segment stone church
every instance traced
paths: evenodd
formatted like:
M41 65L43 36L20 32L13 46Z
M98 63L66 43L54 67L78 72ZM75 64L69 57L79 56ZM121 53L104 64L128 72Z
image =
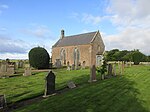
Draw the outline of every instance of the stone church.
M99 31L91 32L80 34L68 36L65 36L65 34L64 30L61 30L61 34L60 38L52 47L52 61L54 65L58 64L58 62L63 66L71 65L80 66L84 65L85 66L90 66L94 65L98 66L100 63L101 58L102 60L102 55L103 55L105 48L105 46L103 42L102 38Z

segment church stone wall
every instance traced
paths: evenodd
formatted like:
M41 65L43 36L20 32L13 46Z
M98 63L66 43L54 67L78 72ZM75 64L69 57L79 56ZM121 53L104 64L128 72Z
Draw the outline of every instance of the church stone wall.
M91 56L90 51L90 46L92 45L88 44L90 45L85 45L71 46L60 47L56 47L52 49L52 61L54 65L56 59L60 59L60 55L61 49L64 49L66 53L66 62L67 64L68 60L70 65L74 64L74 51L76 47L79 51L79 55L80 55L79 61L81 64L81 66L84 60L85 62L85 66L89 66L90 64L90 54Z

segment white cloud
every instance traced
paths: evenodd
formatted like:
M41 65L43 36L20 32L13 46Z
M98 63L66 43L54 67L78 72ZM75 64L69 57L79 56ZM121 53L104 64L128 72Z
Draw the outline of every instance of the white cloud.
M149 42L150 44L150 10L149 3L150 5L150 0L128 0L124 1L118 0L110 0L110 3L106 9L108 16L106 19L110 20L115 27L117 28L119 33L118 34L110 35L105 34L104 36L104 40L106 45L106 49L109 50L113 49L114 48L131 50L136 49L140 49L140 51L146 54L150 55Z
M102 19L102 17L98 16L94 16L90 14L83 14L82 17L81 21L87 24L91 24L96 25L100 23Z
M33 28L34 27L27 29L25 29L21 30L22 33L34 36L40 38L46 38L50 37L51 33L49 29L47 29L49 28L43 25L39 25L41 26L37 26Z
M21 40L14 40L10 38L3 35L0 35L0 53L2 54L9 53L13 53L11 54L16 53L17 53L21 54L26 53L28 48L29 48L29 45L23 41Z
M27 53L21 54L15 53L11 54L13 53L6 53L4 54L0 54L0 59L8 59L6 58L13 59L28 59L28 54Z
M4 10L9 8L9 6L5 4L0 4L0 13L1 15Z
M150 55L149 42L150 44L150 34L149 36L150 29L141 29L143 30L136 28L126 28L126 29L119 33L120 34L112 35L103 35L103 38L106 46L106 50L110 50L116 48L121 49L125 49L129 50L138 49L142 52L146 54Z
M106 9L107 13L111 14L110 18L113 24L116 25L120 25L124 27L134 26L143 27L148 27L148 24L150 24L150 10L149 3L150 5L150 0L128 0L124 1L118 0L110 0L110 4Z
M77 13L72 13L70 17L78 21L79 22L81 22L87 24L97 25L100 24L100 22L105 18L101 16L97 16L87 13L81 13L83 14Z

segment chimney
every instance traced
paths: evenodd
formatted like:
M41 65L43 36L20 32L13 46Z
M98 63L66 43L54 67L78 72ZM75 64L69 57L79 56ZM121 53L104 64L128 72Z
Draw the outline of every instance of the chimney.
M61 36L60 39L63 39L65 35L64 34L64 30L62 28L61 32Z

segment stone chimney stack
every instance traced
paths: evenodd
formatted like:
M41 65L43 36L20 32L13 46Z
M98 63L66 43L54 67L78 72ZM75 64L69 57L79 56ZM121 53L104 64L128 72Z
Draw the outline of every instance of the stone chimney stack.
M61 32L61 36L60 39L63 39L65 35L64 34L64 30L62 28Z

